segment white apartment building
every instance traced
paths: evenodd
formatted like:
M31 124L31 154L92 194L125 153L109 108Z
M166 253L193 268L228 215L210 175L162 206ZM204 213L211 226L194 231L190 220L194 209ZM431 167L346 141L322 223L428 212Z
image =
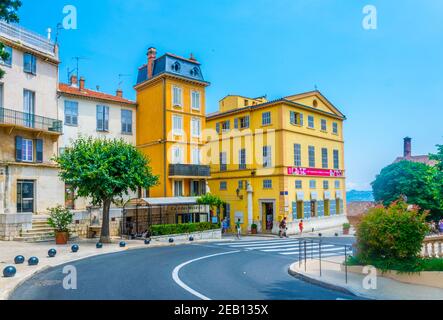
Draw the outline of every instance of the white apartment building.
M0 81L0 239L10 240L18 237L21 232L31 229L33 218L47 212L47 208L64 203L63 185L58 176L58 170L56 164L50 159L57 154L59 138L63 131L62 121L59 117L57 105L58 72L59 60L57 46L45 37L15 25L11 25L0 21L0 41L5 45L5 49L9 54L9 58L0 62L0 66L6 73Z
M63 130L64 134L60 137L59 150L61 152L75 140L81 136L86 137L117 139L122 139L131 144L135 145L136 141L136 102L123 98L123 91L117 90L115 95L105 93L94 90L87 89L85 86L85 78L80 78L79 82L76 76L71 76L68 84L60 83L58 91L58 102L59 116L63 121ZM65 186L65 204L68 208L76 210L85 210L90 203L87 199L81 198L74 200L74 195L68 186Z

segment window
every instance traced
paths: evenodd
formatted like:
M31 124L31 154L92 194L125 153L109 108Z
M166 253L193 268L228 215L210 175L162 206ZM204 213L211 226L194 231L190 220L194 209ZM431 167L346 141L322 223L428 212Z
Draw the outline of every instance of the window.
M16 158L16 162L34 162L34 154L35 156L35 162L39 163L43 162L43 139L37 139L34 140L30 139L26 139L20 136L16 136L15 140Z
M262 124L263 126L268 125L272 124L271 123L271 113L269 112L265 112L263 113L262 114Z
M220 156L220 171L226 171L227 169L227 153L225 152L221 152L219 158Z
M34 117L35 109L35 92L28 90L24 89L23 94L24 92L24 114L25 112L24 119L24 124L25 126L33 128L34 126L35 115Z
M96 109L97 127L97 131L108 131L109 129L109 107L107 106L97 105Z
M238 189L241 190L244 188L244 180L239 180L238 183Z
M196 110L200 110L200 101L201 103L200 92L198 91L192 91L191 94L191 105L192 109Z
M182 147L178 146L174 146L171 148L172 152L172 163L175 164L183 164L184 162L184 156Z
M78 102L65 100L64 103L65 123L66 125L73 126L77 126L78 124Z
M334 185L335 183L335 188L338 189L340 189L340 180L335 180Z
M34 212L34 192L35 186L34 181L30 180L17 180L17 213L30 213Z
M301 167L301 145L299 144L294 144L294 166L299 167Z
M266 179L267 180L263 180L263 189L272 189L272 180Z
M234 119L234 125L235 129L238 129L240 126L240 129L244 129L249 128L249 116L247 116L243 117Z
M33 140L29 139L22 139L22 150L21 148L22 153L21 157L21 161L26 162L33 162Z
M316 189L316 180L310 180L309 185L311 190L312 189Z
M183 181L174 181L174 196L177 197L182 197L183 195Z
M244 101L244 106L248 106L249 104L249 102L246 98Z
M176 136L182 136L183 134L183 117L179 115L174 115L172 116L173 124L173 135Z
M230 121L228 120L221 123L222 128L222 132L226 132L230 130Z
M332 125L333 133L334 134L338 134L338 125L335 121Z
M337 150L333 150L333 155L334 169L338 170L339 168L339 151Z
M201 135L201 120L198 118L192 118L191 121L191 131L192 137L199 138Z
M3 108L4 106L4 87L3 83L0 83L0 108ZM2 117L2 114L0 114L0 117Z
M295 183L295 188L298 189L302 189L302 181L300 180L296 180Z
M322 167L323 169L327 169L328 167L328 152L327 148L322 148Z
M239 152L239 169L246 169L246 151L245 149L241 149Z
M194 147L193 149L192 147L192 158L191 160L193 165L199 165L201 162L201 153L199 148L198 147Z
M323 182L323 189L328 190L329 188L329 181L325 180Z
M190 72L191 76L196 77L200 74L198 73L200 73L198 68L197 67L193 67L195 68L192 68Z
M263 149L263 166L266 168L268 168L272 166L272 161L271 146L264 146Z
M308 148L309 166L311 168L315 168L315 147L313 146L309 146Z
M181 68L181 66L179 62L176 62L171 65L171 69L175 72L180 72Z
M4 60L0 58L0 64L6 66L11 67L12 65L12 57L13 51L11 47L4 45L4 47L3 51L7 53L8 55L8 57Z
M314 117L312 116L308 116L308 128L314 129L315 128L314 121Z
M303 114L297 112L291 111L290 112L290 123L293 125L298 125L303 126Z
M327 121L325 119L321 119L321 130L323 131L327 131Z
M175 86L173 86L173 106L177 106L181 107L182 105L182 88Z
M36 58L33 54L27 53L25 53L24 56L24 72L34 74L36 74Z
M121 121L122 133L127 134L132 134L132 126L133 128L132 121L133 117L132 114L132 110L121 110Z
M227 190L227 182L225 181L221 181L220 184L220 190Z

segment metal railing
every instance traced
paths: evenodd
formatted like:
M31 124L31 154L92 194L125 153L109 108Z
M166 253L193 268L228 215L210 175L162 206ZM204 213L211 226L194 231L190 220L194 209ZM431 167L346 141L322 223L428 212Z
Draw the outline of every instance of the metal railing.
M0 35L6 38L14 41L18 41L27 45L37 50L48 54L55 57L55 44L43 36L29 30L23 28L15 24L9 24L3 21L0 21Z
M324 259L328 251L325 251L323 246L327 244L329 248L331 244L332 245L337 248L343 248L342 252L345 257L344 265L345 283L348 284L348 257L353 255L353 249L352 245L340 243L336 243L329 241L325 241L321 239L297 239L299 242L299 267L300 269L304 263L304 267L305 273L307 270L307 259L314 260L318 260L319 264L319 272L320 278L322 275L322 262L325 262L337 264L343 264L336 261ZM335 255L340 257L340 254ZM308 250L308 243L310 248Z
M198 177L209 177L210 175L210 167L206 165L198 165L178 164L171 164L169 167L169 176L183 176L187 177L188 176L193 177L191 176Z
M0 124L6 124L40 130L51 132L62 133L63 129L62 121L50 118L48 118L32 114L4 108L0 108Z

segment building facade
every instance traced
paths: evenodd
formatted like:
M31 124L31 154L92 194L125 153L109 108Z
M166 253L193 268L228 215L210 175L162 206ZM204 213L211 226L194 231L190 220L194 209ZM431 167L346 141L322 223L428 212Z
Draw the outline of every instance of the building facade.
M205 88L210 84L204 80L199 62L194 58L185 58L167 53L157 58L156 48L149 48L148 53L148 60L146 64L139 68L137 83L135 87L137 94L137 129L136 142L139 149L150 158L150 164L154 174L159 175L159 185L146 191L144 196L155 197L170 197L197 196L206 193L206 181L210 175L209 166L203 165L202 152L201 151L205 144L203 137L203 132L205 128Z
M306 230L316 230L338 226L346 221L344 144L343 133L343 123L345 116L318 91L314 91L287 97L273 101L267 101L265 97L251 98L236 96L228 96L220 101L219 111L207 116L207 126L211 133L211 137L207 137L208 143L207 153L211 163L211 177L209 184L211 192L220 196L227 203L225 213L232 227L239 218L244 232L250 231L252 224L256 224L259 232L277 233L279 224L283 217L288 217L288 233L297 233L298 223L303 218Z
M64 135L60 137L59 148L60 153L74 141L80 137L106 138L109 139L122 139L130 144L135 145L136 141L136 112L137 110L135 102L124 98L122 90L117 90L115 95L105 93L85 88L85 78L80 78L79 82L76 75L72 75L68 84L60 83L58 91L58 110L60 119L63 119L63 127ZM65 203L66 207L76 210L84 210L90 204L88 200L84 198L79 198L74 200L74 195L69 186L65 186Z
M9 59L0 62L2 69L7 73L0 81L0 239L12 239L18 236L21 231L31 228L33 216L47 212L47 207L52 207L64 203L63 185L59 179L57 165L50 159L57 154L59 138L63 131L62 122L59 118L57 110L57 92L59 59L57 46L46 38L17 26L0 22L0 41L6 45L5 49L9 54Z

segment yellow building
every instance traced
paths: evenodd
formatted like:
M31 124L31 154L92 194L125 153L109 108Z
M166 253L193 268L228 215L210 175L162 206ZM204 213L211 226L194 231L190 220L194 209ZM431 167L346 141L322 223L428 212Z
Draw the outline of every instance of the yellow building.
M211 177L209 183L211 192L220 196L227 204L225 212L232 227L237 220L241 219L243 232L249 231L252 224L256 224L259 232L278 232L279 223L284 216L288 218L288 233L297 233L300 219L304 220L305 230L318 230L338 226L345 222L345 176L343 127L344 115L318 91L314 91L290 96L273 101L267 101L265 97L251 98L236 96L228 96L220 101L219 111L207 116L207 128L212 130L213 134L208 134L206 153L211 164Z
M202 165L201 149L204 145L203 134L205 127L205 89L209 84L203 77L199 62L192 56L188 59L167 53L157 58L156 48L149 48L148 53L148 60L146 64L139 68L136 90L138 107L136 121L137 125L136 136L136 143L138 148L151 159L153 173L160 176L159 185L146 192L145 196L156 197L191 196L200 195L206 192L206 181L210 174L209 166Z

